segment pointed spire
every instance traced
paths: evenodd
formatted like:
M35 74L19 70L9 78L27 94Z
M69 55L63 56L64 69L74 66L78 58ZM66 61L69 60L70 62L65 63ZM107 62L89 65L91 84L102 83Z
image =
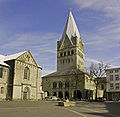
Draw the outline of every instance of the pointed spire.
M69 14L66 24L66 25L64 29L64 33L63 31L61 42L62 41L65 39L66 35L67 35L72 44L73 42L72 43L72 38L76 33L77 38L78 36L78 42L80 38L81 37L78 29L75 21L71 11L71 7L69 13Z

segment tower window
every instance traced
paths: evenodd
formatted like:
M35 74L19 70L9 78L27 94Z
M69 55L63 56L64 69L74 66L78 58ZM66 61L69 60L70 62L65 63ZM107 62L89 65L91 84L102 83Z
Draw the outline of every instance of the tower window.
M62 51L60 54L61 58L62 56Z
M70 55L70 51L68 51L68 55Z
M66 56L66 52L64 52L64 56Z
M72 50L71 52L72 56L74 54L74 50Z

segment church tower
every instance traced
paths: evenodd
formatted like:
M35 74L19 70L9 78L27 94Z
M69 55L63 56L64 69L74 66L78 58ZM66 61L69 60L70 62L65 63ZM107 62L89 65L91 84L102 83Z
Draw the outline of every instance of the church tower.
M67 70L78 69L84 72L85 71L84 60L84 45L81 38L80 34L75 21L71 11L71 9L70 9L68 18L65 26L64 31L62 35L62 36L61 40L60 37L57 42L57 71L62 71Z

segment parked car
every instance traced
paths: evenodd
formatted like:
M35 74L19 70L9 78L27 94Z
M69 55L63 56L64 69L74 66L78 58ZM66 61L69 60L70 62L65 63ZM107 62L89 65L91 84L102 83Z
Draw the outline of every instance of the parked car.
M56 96L51 96L44 98L48 101L59 101L61 99L56 97Z

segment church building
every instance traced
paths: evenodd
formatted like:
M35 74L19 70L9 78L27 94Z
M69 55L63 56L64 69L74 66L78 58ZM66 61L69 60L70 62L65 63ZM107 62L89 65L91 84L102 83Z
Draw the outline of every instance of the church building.
M58 39L57 44L57 71L46 76L42 77L43 91L46 92L47 92L48 96L56 96L60 98L78 99L78 100L91 98L95 99L95 89L94 78L89 75L90 74L85 73L84 53L84 44L83 44L81 36L77 27L76 23L72 14L71 10L70 8L69 16L68 16L66 24L61 39ZM98 93L98 97L101 96L101 92L99 95Z
M38 66L34 59L30 51L25 51L23 52L22 52L10 55L5 55L7 56L0 55L0 100L40 100L41 98L40 90L41 76L41 72L42 68Z

